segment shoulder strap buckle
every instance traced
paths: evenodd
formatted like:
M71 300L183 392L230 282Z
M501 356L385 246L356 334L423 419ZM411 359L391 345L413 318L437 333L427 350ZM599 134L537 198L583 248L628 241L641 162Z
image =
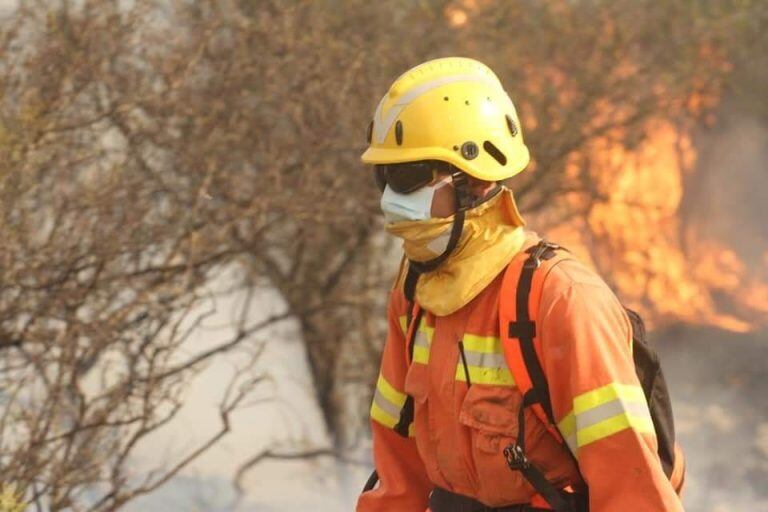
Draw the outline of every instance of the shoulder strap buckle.
M557 244L549 242L545 240L541 240L539 243L526 250L530 255L524 264L524 268L535 269L539 267L542 259L545 260L549 259L555 253L553 252L562 248L562 247Z
M516 444L509 444L503 451L508 466L513 470L521 470L530 467L530 462L520 445L515 443Z

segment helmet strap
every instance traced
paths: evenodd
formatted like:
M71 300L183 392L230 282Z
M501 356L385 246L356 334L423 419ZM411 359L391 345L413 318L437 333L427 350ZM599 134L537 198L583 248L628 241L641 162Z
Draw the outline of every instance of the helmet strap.
M466 174L458 170L454 170L451 175L456 199L457 210L455 214L448 243L443 253L433 259L422 262L417 262L409 259L409 268L418 274L421 274L433 271L448 258L458 244L463 231L466 210L474 206L476 201L471 192Z

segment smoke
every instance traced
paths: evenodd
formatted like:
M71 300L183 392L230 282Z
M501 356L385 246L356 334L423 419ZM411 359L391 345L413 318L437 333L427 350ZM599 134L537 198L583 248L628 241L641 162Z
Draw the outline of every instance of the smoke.
M686 454L687 470L685 497L686 510L694 512L718 512L728 510L768 510L768 402L764 399L768 392L768 375L765 362L768 358L768 332L737 334L712 328L681 325L652 333L652 339L659 352L672 397L676 421L677 437Z
M695 135L694 140L698 156L695 171L686 176L685 191L680 212L687 232L696 232L700 235L705 234L734 250L753 272L764 271L768 263L768 232L765 228L765 213L768 185L768 174L765 169L768 158L768 123L744 110L733 98L723 100L715 119L706 126L702 126Z
M768 394L768 330L737 334L712 328L681 325L653 333L673 398L679 439L687 455L688 475L685 499L687 511L716 512L730 510L768 510L768 402L765 398ZM731 302L743 299L742 307L759 307L748 295L749 280L766 282L768 277L768 232L765 228L765 210L768 186L768 174L765 170L768 159L768 126L766 122L742 108L734 98L726 98L709 124L699 129L694 137L697 160L695 170L686 176L681 213L684 240L710 240L733 251L745 265L743 277L734 299L722 297L717 307L738 311L739 305ZM685 248L692 255L703 247L692 243Z

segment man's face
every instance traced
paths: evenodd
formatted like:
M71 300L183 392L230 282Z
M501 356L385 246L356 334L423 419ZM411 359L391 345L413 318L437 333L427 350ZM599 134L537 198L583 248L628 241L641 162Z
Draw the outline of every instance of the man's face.
M386 174L380 169L376 170L376 180L379 187L383 192L385 184L389 184L394 191L403 194L409 194L414 193L426 186L437 186L432 199L430 213L432 218L445 218L454 214L457 208L456 197L452 182L450 173L447 168L438 168L422 169L414 168L410 169L393 166L388 169ZM495 182L490 182L467 176L470 190L473 196L477 198L485 197L495 187ZM418 174L429 173L426 178L420 180Z

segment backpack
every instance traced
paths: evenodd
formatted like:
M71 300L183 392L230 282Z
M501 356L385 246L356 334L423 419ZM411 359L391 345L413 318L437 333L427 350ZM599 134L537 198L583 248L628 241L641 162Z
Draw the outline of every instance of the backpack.
M545 278L555 265L571 257L567 251L555 244L543 240L526 250L527 258L515 257L506 268L501 286L499 312L500 333L505 359L523 399L518 415L519 433L516 442L504 448L504 455L511 470L518 470L555 511L570 512L587 509L585 497L571 499L550 483L541 471L526 458L525 449L524 409L529 406L553 437L570 451L565 440L558 430L552 409L547 381L540 360L541 345L536 336L536 320ZM640 316L632 310L625 308L632 327L632 351L637 375L647 401L658 443L658 454L665 474L679 494L683 484L684 467L682 454L675 442L674 425L670 398L657 354L648 344L644 324ZM413 358L414 340L423 311L413 300L418 274L409 270L404 285L406 297L414 307L408 309L406 337L410 362ZM407 437L414 413L413 398L407 395L398 423L393 429L401 435ZM363 490L372 490L378 478L375 470Z

